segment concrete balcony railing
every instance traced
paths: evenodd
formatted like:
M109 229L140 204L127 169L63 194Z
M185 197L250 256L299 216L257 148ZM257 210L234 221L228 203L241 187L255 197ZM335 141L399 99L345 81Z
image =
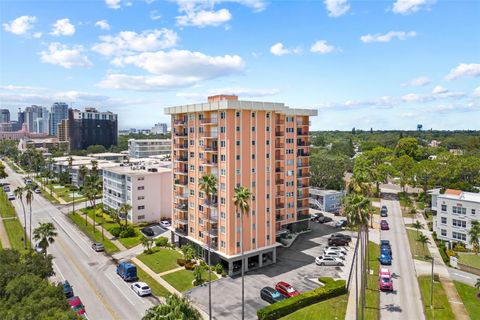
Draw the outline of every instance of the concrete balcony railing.
M297 126L308 126L310 125L310 121L297 120L296 122Z
M185 175L183 174L188 174L188 170L186 169L180 168L176 168L174 171L175 174L180 174Z
M180 162L188 162L188 157L177 157L176 156L175 161Z
M177 132L176 131L175 136L180 137L186 137L188 135L187 132Z
M218 202L216 201L203 200L205 201L203 203L205 207L216 208L218 207Z
M281 143L275 143L275 148L280 149L280 148L284 148L285 146L285 144Z
M174 125L185 125L186 123L186 121L184 120L174 120Z
M203 232L207 235L211 237L218 237L218 229L210 228L209 230L208 228Z
M285 160L285 156L283 155L275 155L275 160L277 161L281 161Z
M206 139L217 139L218 137L218 132L204 132L203 134L203 138Z
M202 161L202 164L206 166L218 166L218 162L215 162L204 158Z
M187 236L188 234L188 230L185 228L186 229L180 228L175 228L175 233L176 233Z
M297 164L297 168L303 168L310 167L310 164L305 162L298 162Z
M204 151L207 152L218 152L218 146L204 146Z
M277 198L282 197L286 196L285 195L285 192L283 191L277 191L275 194L275 195Z
M307 184L301 183L297 183L297 187L298 189L305 188L309 188L309 185Z
M284 136L285 134L285 132L281 131L275 131L275 136Z
M275 209L279 210L280 209L284 209L285 207L285 203L276 203L275 205Z
M200 120L200 123L203 125L214 125L218 124L218 119L216 118L208 118Z
M186 186L188 184L188 180L186 179L175 179L174 183L175 185Z
M297 152L297 157L309 157L310 155L310 153L306 152Z
M283 185L285 181L284 179L276 179L275 182L276 185Z
M174 144L174 149L188 149L188 145L186 144Z
M284 220L284 217L281 215L276 215L276 221L280 221Z
M178 218L180 219L175 219L175 223L181 225L188 225L188 220L184 219L182 219Z
M275 173L283 173L286 171L284 170L286 169L282 168L277 167L276 169L275 167Z
M177 193L176 195L175 193L175 198L184 200L188 200L189 194L187 193Z
M175 207L175 209L182 211L188 211L188 205L185 203L179 203L181 204L177 204L173 207Z
M309 132L304 130L297 130L297 136L308 136L309 134Z
M310 176L310 172L297 172L297 178L309 178Z

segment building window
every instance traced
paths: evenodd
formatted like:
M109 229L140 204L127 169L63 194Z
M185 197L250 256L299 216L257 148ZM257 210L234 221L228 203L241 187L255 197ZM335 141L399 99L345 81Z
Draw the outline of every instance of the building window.
M237 249L238 248L240 247L240 242L236 242Z
M221 156L221 161L226 161L226 157L223 153Z
M252 173L255 173L255 168L252 168L251 172L252 170Z
M190 233L194 233L194 228L192 227L190 227Z
M138 196L137 200L138 199L139 200L143 200L146 198L143 196Z
M252 201L255 201L255 195L252 195Z
M255 133L255 126L252 126L251 128L253 133L254 131Z
M236 131L239 132L240 130L240 126L236 126Z
M140 215L136 218L139 220L141 220L145 219L145 215Z
M236 160L240 160L240 155L236 155Z
M138 206L137 209L140 210L144 210L145 208L145 207L143 204L142 206Z
M452 238L455 239L463 241L466 241L466 234L456 232L452 232Z
M201 205L199 205L199 211L202 212L204 211L204 207Z
M190 195L192 196L196 195L195 194L194 190L190 190Z
M266 128L267 133L268 132L270 131L270 127L268 125Z
M220 218L223 219L225 219L226 214L224 214L226 213L222 211L220 214Z
M236 113L236 117L240 117L240 112L238 110Z
M224 226L220 226L220 232L223 234L225 234L225 227Z
M453 226L457 227L466 228L466 221L461 220L453 219L452 224Z
M144 179L144 177L138 177L137 180L139 181L143 181Z
M256 181L252 181L252 187L256 187Z
M225 147L225 141L221 141L220 143L221 147Z
M270 145L270 140L267 139L266 141L266 145Z
M198 223L203 226L204 224L204 222L202 218L198 218Z
M255 154L252 154L252 160L255 160Z
M475 209L471 209L471 213L472 215L476 214L476 210Z
M266 240L269 241L270 239L270 235L267 234L266 236Z
M225 119L225 112L221 112L220 115L221 119Z
M240 169L236 169L236 174L239 175L240 175Z
M252 238L252 244L255 244L256 242L255 238Z
M442 204L441 206L441 210L446 212L447 210L447 206Z
M256 225L254 222L252 225L252 229L255 230L256 229Z
M240 146L240 140L237 140L236 143L237 146Z
M194 183L195 181L194 177L189 177L189 181L190 183Z
M441 236L442 236L446 237L447 235L447 230L445 229L441 229Z
M221 130L221 133L225 133L225 127L223 126L221 126L220 130L221 128L220 132Z
M456 214L466 214L466 208L454 206L452 208L453 213Z
M224 197L221 197L220 200L221 200L221 204L225 204L226 202Z
M220 189L222 190L226 190L226 186L225 183L221 183L220 185Z
M203 238L203 234L201 230L200 232L199 230L198 235L200 238Z
M255 146L255 140L252 140L252 146Z
M251 115L252 118L255 118L255 112L252 112Z
M221 169L221 175L225 176L226 174L226 170L225 169Z
M226 247L225 241L221 240L221 247L224 248L225 248L225 245Z
M138 186L138 188L136 189L140 190L144 190L144 186Z

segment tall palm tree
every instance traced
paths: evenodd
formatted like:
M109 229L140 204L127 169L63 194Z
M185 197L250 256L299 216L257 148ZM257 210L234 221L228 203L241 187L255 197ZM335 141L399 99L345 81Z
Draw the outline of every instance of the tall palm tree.
M22 187L18 187L14 190L14 194L20 201L22 206L24 218L24 249L27 249L27 243L26 218L26 212L25 207L23 201L23 193L24 189Z
M126 227L128 223L128 214L132 208L130 204L126 203L125 203L120 206L119 211L120 216L124 219L124 227Z
M416 233L418 237L419 228L420 229L424 228L423 227L423 225L417 220L416 219L415 223L412 224L412 226L416 229Z
M476 220L472 220L471 223L471 227L469 231L468 232L470 245L472 245L476 256L477 256L480 248L480 222Z
M423 251L424 249L425 251L425 246L426 244L430 244L431 242L429 238L425 235L424 234L420 234L417 238L416 241L422 244Z
M165 304L159 304L148 309L143 319L144 320L170 319L189 320L201 320L202 317L198 310L193 307L190 303L187 298L178 296L173 294L166 298Z
M242 290L242 320L244 319L244 309L245 305L244 294L244 272L245 268L244 255L244 250L243 227L243 218L244 214L249 215L249 201L251 196L251 192L247 188L243 187L235 187L234 194L233 198L236 210L240 211L240 219L241 217L240 224L241 224L240 231L240 237L241 241L240 242L242 262L241 265Z
M78 172L79 176L78 176L80 181L78 182L80 183L81 180L83 186L84 184L85 186L85 178L88 174L89 172L88 168L84 165L81 165L79 168Z
M200 189L206 194L208 203L211 206L213 200L213 196L216 196L217 192L217 179L212 173L207 173L200 178L199 185ZM209 280L208 278L209 300L209 319L212 319L211 293L211 268L208 268L208 272ZM211 265L211 235L210 230L206 231L209 232L208 241L208 264ZM208 225L210 229L211 225L210 215L212 206L208 209Z
M96 205L96 199L102 190L102 182L98 176L94 175L95 176L89 176L88 178L87 185L89 192L87 192L87 197L88 197L90 201L94 211L93 220L93 230L95 233L95 225L96 219L95 221L96 213L95 215Z
M35 241L39 241L40 246L44 249L44 253L46 257L47 254L47 250L48 246L54 242L54 239L57 235L56 229L53 223L49 222L47 223L41 223L38 227L34 229L33 237Z
M31 245L32 237L32 204L34 197L34 193L32 188L32 184L25 186L26 196L26 201L29 206L29 239Z
M98 175L98 161L96 160L91 160L91 172L92 176L97 177Z
M68 165L69 181L70 183L71 181L71 172L73 164L74 159L72 158L74 157L70 156L67 159Z
M151 237L147 237L144 235L140 238L142 246L146 249L146 253L150 253L151 252L151 248L154 242L154 239L150 238Z

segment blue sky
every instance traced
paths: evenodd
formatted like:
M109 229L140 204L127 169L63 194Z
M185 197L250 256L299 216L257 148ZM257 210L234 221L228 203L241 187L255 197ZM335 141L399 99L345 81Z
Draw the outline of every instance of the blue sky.
M305 1L222 0L200 1L108 0L102 1L0 1L0 106L13 110L32 104L50 106L53 101L64 101L78 108L93 106L119 113L121 128L134 127L148 128L157 122L169 121L163 113L163 107L204 101L208 95L220 93L237 93L241 99L282 102L292 107L317 108L320 114L312 120L312 130L349 130L353 127L367 129L415 129L418 122L426 128L443 129L480 129L480 1L406 0L365 1L345 0Z

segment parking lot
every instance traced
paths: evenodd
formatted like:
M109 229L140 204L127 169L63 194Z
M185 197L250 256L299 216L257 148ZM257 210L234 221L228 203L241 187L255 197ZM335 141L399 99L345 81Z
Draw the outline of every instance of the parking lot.
M323 254L323 250L328 246L327 241L329 234L340 231L333 227L335 220L329 224L310 223L312 232L300 235L290 248L277 247L277 263L248 273L245 277L245 319L256 319L256 311L269 304L259 298L260 289L266 286L274 287L277 282L285 281L301 292L312 290L319 286L318 278L324 276L347 279L353 255L353 250L356 240L353 234L343 231L341 233L351 234L352 238L348 251L344 267L322 266L317 266L314 261L316 257ZM212 283L212 306L214 319L241 319L241 277L223 278ZM208 287L204 285L193 289L186 294L207 313L208 310Z

